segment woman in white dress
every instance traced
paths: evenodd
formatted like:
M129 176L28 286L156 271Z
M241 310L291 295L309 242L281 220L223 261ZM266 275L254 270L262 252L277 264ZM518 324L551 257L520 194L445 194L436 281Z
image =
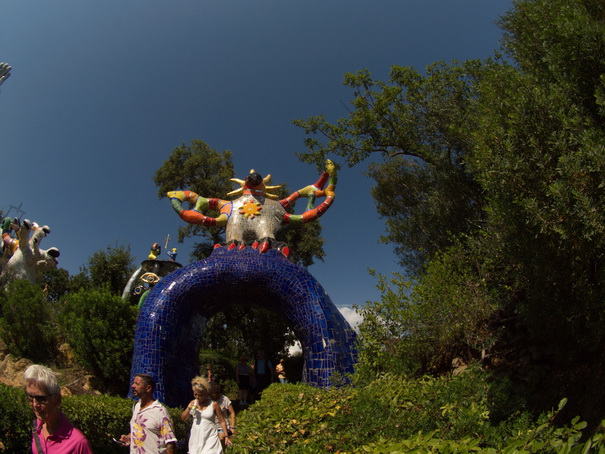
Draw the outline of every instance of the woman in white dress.
M197 377L192 380L192 387L194 399L182 413L181 418L183 421L192 420L192 426L190 434L188 454L219 454L223 453L223 449L216 427L218 422L226 434L227 432L227 426L219 405L217 402L212 401L209 394L207 381L201 377ZM227 447L233 444L227 436L224 441Z

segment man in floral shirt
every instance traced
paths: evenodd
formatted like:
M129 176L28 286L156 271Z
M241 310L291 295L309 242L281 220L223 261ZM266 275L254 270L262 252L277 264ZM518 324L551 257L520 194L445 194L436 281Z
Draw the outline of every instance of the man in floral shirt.
M146 374L137 374L131 386L133 396L140 400L133 406L133 415L130 423L131 433L127 435L122 435L120 441L125 445L129 444L131 454L174 454L176 441L173 431L171 418L167 411L162 404L153 398L155 383L152 377Z

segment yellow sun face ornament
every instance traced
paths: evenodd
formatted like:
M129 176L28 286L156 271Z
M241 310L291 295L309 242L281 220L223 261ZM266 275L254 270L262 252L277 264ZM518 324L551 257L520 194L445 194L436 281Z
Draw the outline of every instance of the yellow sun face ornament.
M261 203L259 203L253 200L246 200L240 208L239 213L244 215L247 218L254 219L255 216L260 216L261 214L262 207Z

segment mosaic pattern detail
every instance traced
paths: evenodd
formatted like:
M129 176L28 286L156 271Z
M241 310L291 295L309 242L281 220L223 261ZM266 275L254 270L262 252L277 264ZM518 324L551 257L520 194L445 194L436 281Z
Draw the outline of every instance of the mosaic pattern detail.
M303 381L314 386L327 387L332 385L331 376L352 373L356 360L355 333L318 282L306 269L292 263L277 250L269 250L265 255L247 246L243 249L216 248L210 257L174 271L159 282L149 294L141 309L135 332L135 344L131 374L131 383L137 373L149 373L157 382L155 397L171 407L187 404L191 397L190 380L199 372L198 355L201 337L208 320L215 314L233 305L254 305L283 314L303 346L304 361Z

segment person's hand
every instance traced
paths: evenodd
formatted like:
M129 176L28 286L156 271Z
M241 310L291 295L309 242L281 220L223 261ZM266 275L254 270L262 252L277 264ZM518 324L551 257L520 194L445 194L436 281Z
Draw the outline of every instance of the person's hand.
M229 437L227 436L225 439L225 445L231 447L229 446L233 446L233 444Z
M124 446L126 446L130 444L130 434L126 435L122 435L119 440Z

